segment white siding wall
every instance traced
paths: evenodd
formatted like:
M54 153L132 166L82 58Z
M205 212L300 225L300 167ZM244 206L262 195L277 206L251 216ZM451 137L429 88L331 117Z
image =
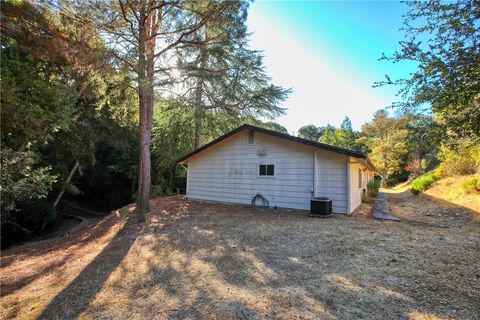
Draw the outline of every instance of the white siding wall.
M350 205L350 213L352 212L361 204L363 191L367 189L367 185L369 181L373 180L373 173L363 165L359 163L356 163L354 158L350 158L353 163L349 163L350 187L349 185ZM359 169L362 173L362 178L361 185L359 185Z
M350 202L350 211L349 213L353 212L361 203L362 192L362 188L359 188L359 182L358 171L360 167L361 166L357 163L351 163L349 164L350 176L350 184L349 188Z
M250 204L253 197L258 193L262 194L269 202L271 206L309 210L313 187L313 148L255 132L255 145L247 145L247 131L243 131L211 147L188 160L187 193L188 198L246 204ZM258 177L258 164L275 164L275 177Z
M340 213L344 214L348 213L347 174L347 161L348 157L344 155L324 150L316 150L316 190L315 197L327 197L332 199L333 213Z

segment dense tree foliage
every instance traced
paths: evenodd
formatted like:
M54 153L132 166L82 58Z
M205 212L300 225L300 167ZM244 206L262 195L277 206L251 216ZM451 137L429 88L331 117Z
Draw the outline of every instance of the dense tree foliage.
M408 134L406 127L406 119L403 117L389 117L385 110L380 110L375 113L372 121L363 125L362 130L363 136L357 141L366 145L371 151L369 155L382 177L385 184L387 183L389 175L393 174L401 169L402 159L408 152L406 141Z
M220 112L232 117L274 117L283 111L276 105L285 99L289 91L272 84L263 71L262 57L257 52L248 50L245 25L248 2L242 0L232 1L200 1L122 0L111 2L91 0L82 2L72 1L59 2L51 1L49 6L63 15L74 18L81 24L98 31L114 64L124 64L138 94L139 150L137 209L138 218L142 220L145 213L149 211L149 202L152 180L152 167L151 148L155 100L160 99L176 99L177 103L196 110L194 147L200 147L204 133L207 120Z
M136 117L132 102L135 98L135 92L131 89L130 80L121 65L113 65L105 51L100 36L87 26L79 25L73 20L54 12L43 6L33 5L26 1L17 3L2 2L2 46L0 50L2 65L1 108L2 179L2 245L8 226L17 225L20 231L16 232L19 239L27 234L32 235L32 230L41 232L54 217L53 209L66 193L86 194L87 180L95 189L112 182L107 180L91 179L94 175L87 168L102 165L97 158L98 149L107 143L116 150L121 150L126 141L118 138L136 130L133 124ZM126 185L114 184L111 193L124 189L128 192L137 179L126 172L119 173L132 181ZM36 216L30 206L44 208L45 215L39 208ZM116 206L126 203L129 199L121 199L111 206ZM99 201L98 206L108 207L105 202ZM77 179L79 172L83 174L84 180ZM34 199L45 198L44 204Z
M288 134L288 130L284 127L281 125L277 123L273 122L270 121L263 124L267 129L273 130L281 133Z
M399 97L403 99L393 105L404 112L408 120L407 127L409 133L407 138L408 156L404 159L406 172L414 177L434 167L441 159L440 176L473 172L479 169L479 163L475 164L480 143L480 9L480 1L458 0L449 2L433 1L416 1L406 2L410 9L404 18L405 39L400 42L400 49L388 58L384 54L381 58L395 62L413 61L418 63L418 68L409 78L392 81L387 75L386 80L375 85L400 85ZM417 115L433 112L433 116ZM400 170L396 175L404 175Z
M306 125L301 127L298 131L298 136L302 138L309 139L314 141L318 141L318 140L323 133L324 129L325 128L314 126L316 125L309 124L311 125Z
M432 116L420 114L416 115L408 113L403 116L407 119L406 128L408 131L406 142L408 151L406 162L404 169L408 172L411 177L415 177L432 169L439 164L438 158L441 142L445 138L446 134L444 127L438 124Z
M360 136L360 132L354 131L351 124L351 120L346 116L338 129L329 124L323 127L317 127L313 125L302 126L299 131L299 137L308 139L354 151L362 153L366 153L366 148L364 145L357 143L356 139Z
M418 62L418 68L409 79L403 79L392 81L387 76L387 81L378 83L378 85L392 84L401 85L400 95L404 100L398 104L407 109L417 109L423 106L429 106L437 116L437 121L447 126L451 134L458 136L480 136L480 130L480 1L460 0L448 2L437 1L417 1L407 2L411 10L406 14L404 24L405 40L400 42L401 48L391 57L382 57L397 62L406 60Z
M256 118L260 116L271 119L283 113L283 109L277 104L285 99L289 91L270 83L270 79L264 72L262 55L256 51L248 49L248 35L246 25L248 2L240 1L229 1L223 12L215 19L210 19L192 36L193 45L189 45L178 48L177 53L178 60L176 68L179 72L178 79L173 83L182 91L179 95L184 104L195 110L195 136L194 147L199 148L202 144L206 126L212 127L212 123L205 124L210 115L241 118L250 117Z

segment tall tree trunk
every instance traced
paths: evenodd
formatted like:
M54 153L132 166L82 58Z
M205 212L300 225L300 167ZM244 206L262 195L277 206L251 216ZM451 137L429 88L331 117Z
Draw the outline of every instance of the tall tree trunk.
M154 62L156 39L155 35L158 29L162 12L160 9L147 11L147 4L154 7L156 2L143 1L141 5L140 18L139 33L139 39L138 88L139 97L140 147L139 170L139 183L138 196L136 210L138 219L142 222L145 218L144 214L150 211L149 203L151 190L151 155L150 151L153 121L154 93Z
M151 128L148 121L150 104L153 102L153 95L149 94L151 85L148 83L147 70L146 45L147 37L146 23L139 23L139 36L138 40L139 46L138 81L139 111L139 130L140 146L139 163L138 186L138 194L136 210L139 220L144 220L144 214L150 211L149 203L151 186L151 160L150 155L151 133ZM140 16L140 21L146 21L146 4L144 1L141 5Z
M153 104L153 95L149 92L148 88L142 88L139 90L140 110L140 150L139 165L138 188L138 196L136 210L142 221L143 219L143 215L150 211L149 203L151 186L151 159L150 155L151 135L152 126L149 117Z

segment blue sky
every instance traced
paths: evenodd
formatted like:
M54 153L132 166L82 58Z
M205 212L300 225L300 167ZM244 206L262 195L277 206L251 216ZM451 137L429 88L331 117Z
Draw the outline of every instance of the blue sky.
M403 15L407 10L406 5L392 1L376 2L352 1L348 2L298 1L257 1L250 6L248 24L251 34L251 48L264 51L267 72L276 84L294 89L292 95L283 105L288 109L287 114L276 121L285 126L291 133L307 123L321 126L329 123L338 127L345 116L350 116L354 129L359 129L364 122L371 120L373 113L380 108L384 108L399 99L395 96L398 88L393 87L371 88L375 81L384 80L387 73L392 79L405 77L415 70L415 64L404 62L396 64L386 61L377 61L382 53L391 54L399 47L398 43L403 37L403 32L398 29L402 27Z

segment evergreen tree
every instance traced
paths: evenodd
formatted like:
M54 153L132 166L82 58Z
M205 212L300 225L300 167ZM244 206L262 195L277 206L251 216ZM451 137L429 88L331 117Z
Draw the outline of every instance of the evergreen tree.
M445 128L438 124L433 116L429 115L415 114L407 113L403 116L407 119L406 127L408 131L408 135L406 141L408 152L406 165L405 169L410 173L411 177L415 177L435 167L439 162L437 155L440 150L441 142L446 136Z
M138 181L137 216L140 220L144 220L144 214L150 210L149 205L151 185L151 141L153 122L153 114L156 86L162 85L169 76L168 72L169 68L167 62L171 56L172 50L179 46L196 44L194 36L207 21L218 18L221 13L232 3L228 2L204 1L179 1L145 0L136 1L130 0L122 0L114 2L108 2L97 0L90 0L83 2L53 2L52 6L58 6L64 15L71 15L83 24L91 27L103 34L108 51L116 61L118 65L125 65L129 67L130 74L136 83L138 97L139 117L139 139L140 153L138 169Z
M340 147L354 151L360 151L359 146L356 142L357 134L352 130L351 120L347 117L345 117L339 129L335 130L335 136L334 141L335 145Z
M247 49L248 38L246 24L248 1L226 1L228 5L217 18L207 21L192 38L195 44L180 48L176 52L179 59L178 67L181 72L181 80L185 93L181 95L184 99L184 104L195 110L195 134L194 147L199 148L204 140L205 126L212 127L213 123L206 123L209 114L222 114L240 118L251 117L255 118L259 117L272 119L285 111L277 105L287 97L289 90L270 84L270 79L265 73L261 53Z
M283 126L275 122L267 122L263 125L268 129L276 131L280 133L288 134L288 130Z

